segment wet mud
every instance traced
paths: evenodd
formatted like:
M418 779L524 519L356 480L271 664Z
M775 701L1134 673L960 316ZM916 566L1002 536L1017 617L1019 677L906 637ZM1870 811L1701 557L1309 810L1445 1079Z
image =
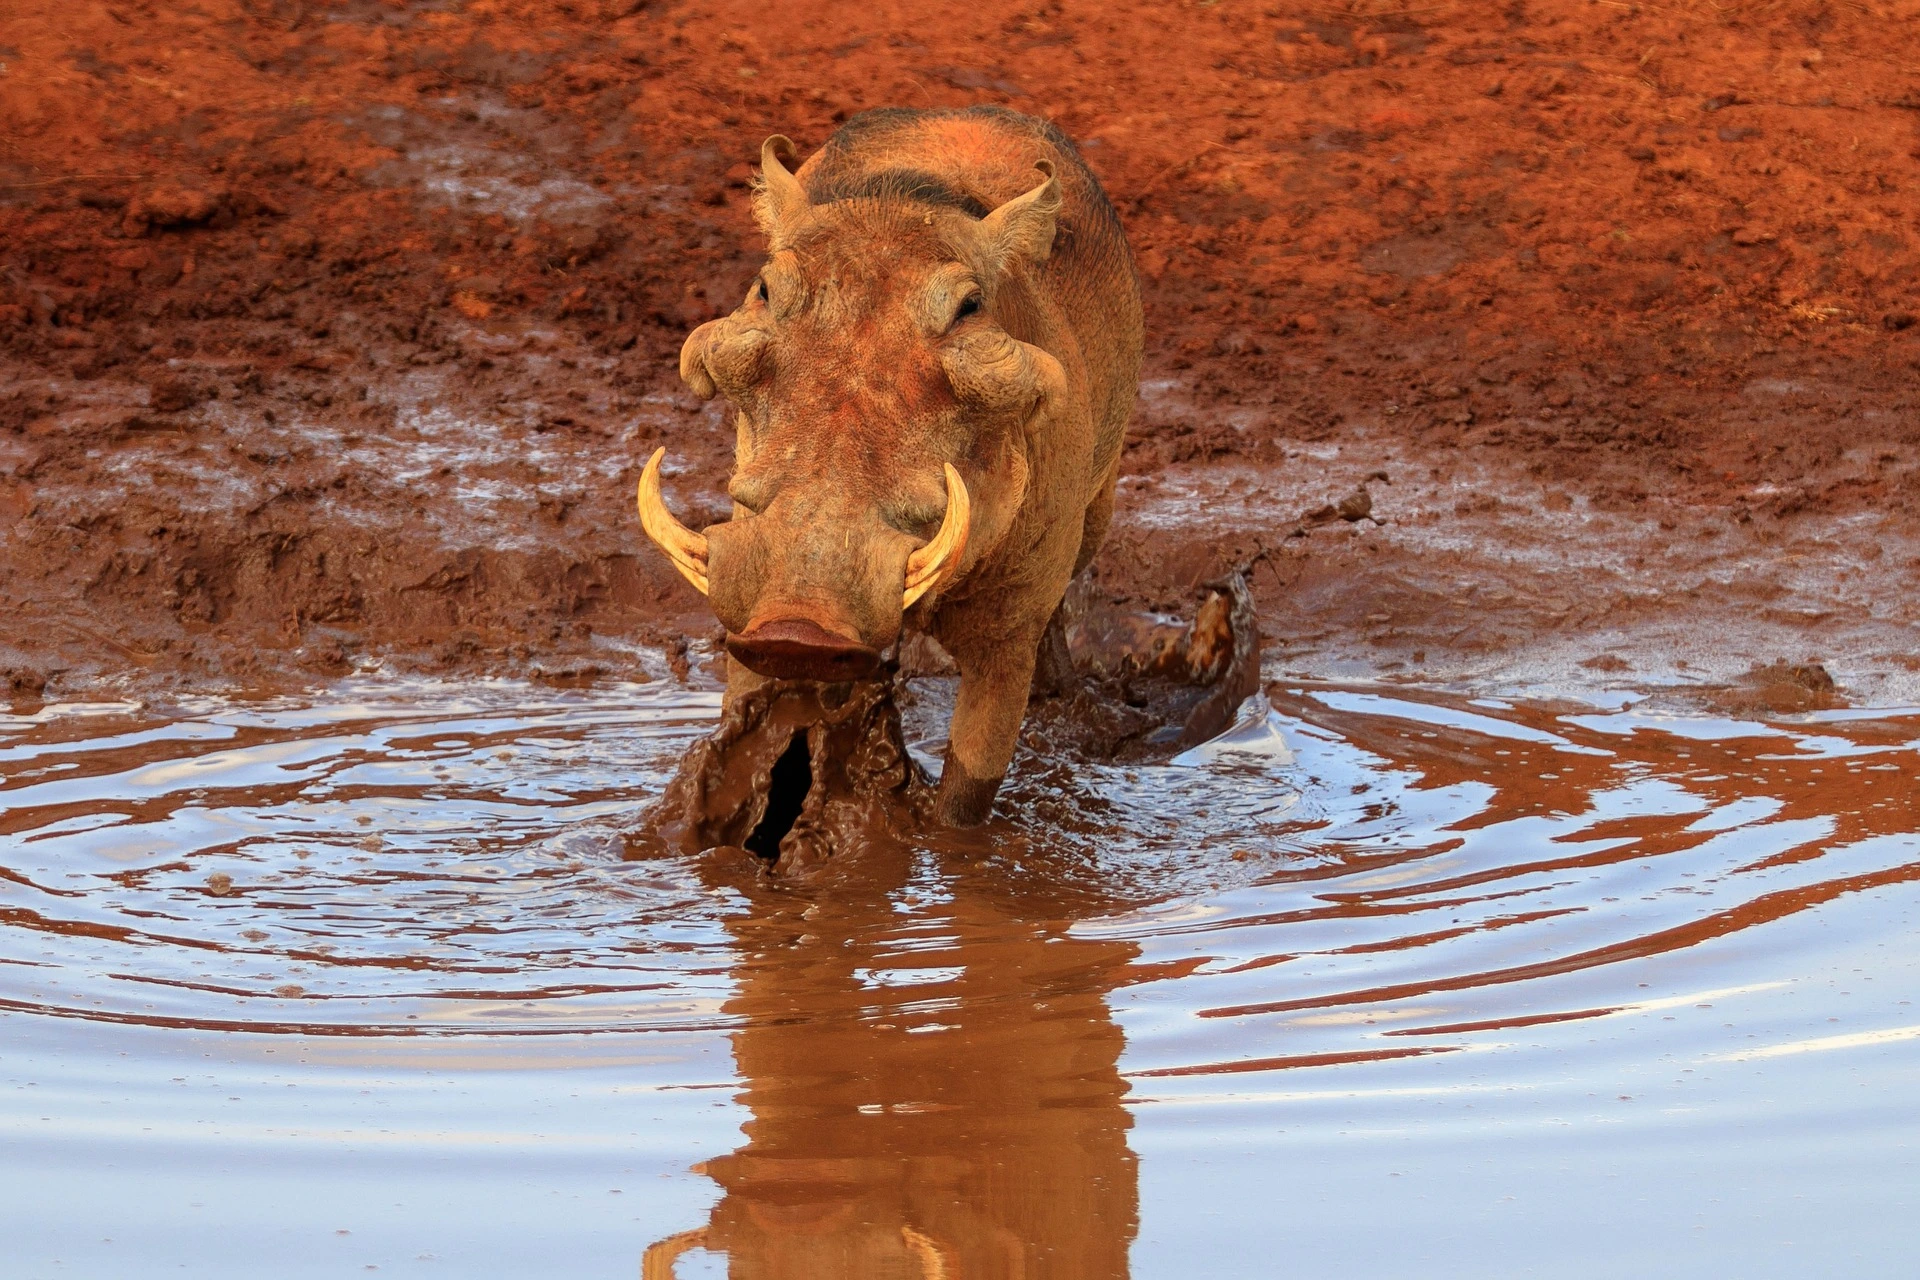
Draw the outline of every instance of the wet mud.
M759 860L777 872L804 871L837 854L853 856L874 843L897 844L912 830L923 802L928 777L909 756L894 699L893 679L844 684L796 681L769 682L729 703L714 734L697 744L633 841L643 856L655 850Z
M638 464L661 443L687 468L667 481L677 511L723 514L726 425L676 385L673 355L688 328L735 305L759 252L746 207L748 162L775 130L810 148L862 107L997 102L1058 120L1118 201L1145 280L1149 360L1112 538L1091 587L1118 607L1181 612L1196 585L1249 562L1263 629L1301 675L1499 683L1728 685L1771 663L1822 663L1853 696L1898 700L1910 688L1915 564L1914 290L1920 255L1902 192L1915 143L1910 23L1889 5L1513 6L1103 7L1098 12L925 4L870 14L801 3L770 43L754 6L211 1L192 7L20 0L0 22L0 664L18 700L221 680L280 687L372 668L510 673L562 681L632 677L665 648L675 670L710 659L713 622L641 541L629 505ZM1371 520L1301 528L1296 518L1380 473Z

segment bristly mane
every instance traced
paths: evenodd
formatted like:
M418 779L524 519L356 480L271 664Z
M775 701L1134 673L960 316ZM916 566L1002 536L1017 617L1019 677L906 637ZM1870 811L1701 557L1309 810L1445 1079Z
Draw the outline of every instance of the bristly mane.
M928 206L958 209L975 218L983 218L991 211L982 201L931 174L914 169L890 169L873 173L844 173L817 180L808 190L810 204L821 205L856 199L886 199L901 200Z
M896 195L928 205L961 209L978 218L990 211L977 197L953 189L948 181L915 171L890 170L870 175L860 174L854 157L861 143L876 136L913 128L918 122L941 119L968 119L986 122L1015 135L1022 135L1048 143L1079 176L1072 184L1081 188L1088 213L1105 234L1124 242L1124 233L1117 213L1074 142L1054 124L995 105L977 105L961 108L915 108L887 107L864 110L848 119L821 147L825 162L809 179L809 196L815 205L862 196ZM1071 213L1062 219L1063 236L1073 234Z

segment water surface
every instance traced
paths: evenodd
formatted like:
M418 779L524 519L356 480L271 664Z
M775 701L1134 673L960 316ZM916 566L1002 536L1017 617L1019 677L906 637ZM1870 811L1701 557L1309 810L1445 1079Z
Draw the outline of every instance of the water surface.
M1912 939L1920 854L1920 710L1843 711L1763 724L1663 711L1648 703L1509 702L1378 687L1276 686L1271 715L1176 766L1029 768L991 832L848 862L802 883L768 882L728 859L627 861L621 831L717 713L716 696L663 683L572 691L494 684L343 687L311 700L53 707L0 719L0 1212L13 1276L639 1275L643 1258L686 1277L1346 1275L1907 1274L1916 1243L1920 963Z

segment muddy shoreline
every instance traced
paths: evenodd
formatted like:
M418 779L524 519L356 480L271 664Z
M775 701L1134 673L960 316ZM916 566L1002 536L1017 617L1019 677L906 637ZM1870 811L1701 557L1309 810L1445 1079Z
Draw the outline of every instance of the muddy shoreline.
M1145 5L1080 12L924 5L886 16L802 3L776 50L744 5L294 5L213 0L191 12L26 0L0 27L0 667L14 702L210 687L287 688L365 671L703 679L716 628L699 601L644 544L630 505L638 466L662 442L685 467L667 486L677 511L720 515L730 433L672 375L685 330L734 304L759 250L745 211L747 160L774 129L811 146L865 105L998 102L1060 120L1120 203L1146 282L1150 352L1114 530L1088 589L1114 608L1181 612L1199 583L1249 564L1272 676L1401 679L1474 688L1741 685L1765 708L1915 698L1919 329L1911 321L1920 254L1910 221L1915 33L1873 4L1799 14L1755 4L1691 15L1563 3L1429 6L1410 16L1358 5L1295 18L1180 6L1180 42L1142 42L1168 15ZM1300 516L1365 484L1377 518L1299 530ZM1819 664L1840 687L1781 673Z

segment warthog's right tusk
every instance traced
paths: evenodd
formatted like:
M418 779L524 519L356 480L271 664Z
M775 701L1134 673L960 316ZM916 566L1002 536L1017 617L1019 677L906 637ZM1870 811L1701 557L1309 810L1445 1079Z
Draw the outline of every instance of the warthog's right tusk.
M938 1242L909 1225L902 1224L900 1228L903 1241L918 1264L924 1280L952 1280L955 1273L948 1265L948 1253Z
M656 448L644 469L638 485L637 501L640 520L646 533L667 555L678 571L704 595L710 590L707 572L707 539L683 526L665 507L660 490L659 470L666 449Z
M948 498L947 508L941 525L932 541L912 553L907 562L902 608L910 607L956 568L964 552L970 528L970 499L964 483L956 469L950 464L944 464Z

